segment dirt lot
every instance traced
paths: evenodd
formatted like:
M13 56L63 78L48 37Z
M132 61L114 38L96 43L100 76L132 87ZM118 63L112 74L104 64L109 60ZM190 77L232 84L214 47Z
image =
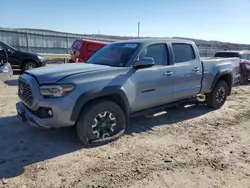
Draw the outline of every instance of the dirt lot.
M198 187L204 187L250 188L250 86L245 86L234 88L232 94L222 109L215 111L209 111L205 106L194 106L170 111L163 115L150 119L133 119L128 133L120 139L112 143L100 147L89 149L84 148L78 141L74 129L68 128L57 130L42 130L31 127L25 123L20 122L16 116L15 105L17 99L17 75L12 80L0 85L0 187L16 187L21 188L30 187L131 187L146 188L169 187L173 188Z

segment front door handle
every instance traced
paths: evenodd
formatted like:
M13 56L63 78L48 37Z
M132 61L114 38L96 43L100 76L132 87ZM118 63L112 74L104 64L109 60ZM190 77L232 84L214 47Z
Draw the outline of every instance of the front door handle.
M171 71L167 71L162 74L165 76L172 76L173 74L173 72Z
M195 72L199 72L200 68L198 67L196 67L192 70Z

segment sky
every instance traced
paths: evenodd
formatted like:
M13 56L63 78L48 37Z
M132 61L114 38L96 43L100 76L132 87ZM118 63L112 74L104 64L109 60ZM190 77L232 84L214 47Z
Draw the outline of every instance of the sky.
M86 34L104 34L128 36L138 36L138 22L140 22L140 36L145 37L184 37L209 40L217 40L225 42L232 42L246 44L250 44L250 0L151 0L0 0L0 27L17 28L32 28L47 29L59 31Z

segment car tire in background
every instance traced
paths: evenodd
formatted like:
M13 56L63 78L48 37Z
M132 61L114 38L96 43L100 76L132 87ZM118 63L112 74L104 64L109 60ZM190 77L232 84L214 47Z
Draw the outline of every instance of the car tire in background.
M222 107L224 104L227 98L229 91L229 87L228 85L225 81L221 80L220 79L212 91L206 95L206 98L207 106L210 108L218 109Z
M22 73L26 71L31 69L36 68L38 67L37 63L34 61L28 61L24 63L22 67L22 71L21 69Z
M114 102L107 100L99 100L92 102L85 107L84 107L79 116L78 120L76 124L77 133L80 140L84 145L88 146L105 144L114 140L120 137L124 134L126 126L126 121L124 113L120 106Z
M245 85L248 84L249 72L250 71L244 71L240 76L240 83L241 85Z

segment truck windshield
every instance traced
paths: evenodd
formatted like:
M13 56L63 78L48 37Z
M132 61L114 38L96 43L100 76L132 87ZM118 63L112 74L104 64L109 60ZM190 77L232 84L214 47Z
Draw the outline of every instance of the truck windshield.
M116 67L124 67L127 63L130 58L136 50L138 48L139 44L137 43L112 43L105 46L96 52L86 63L104 65Z
M214 57L231 58L229 57L240 57L240 54L235 52L218 52L216 53L215 53Z

